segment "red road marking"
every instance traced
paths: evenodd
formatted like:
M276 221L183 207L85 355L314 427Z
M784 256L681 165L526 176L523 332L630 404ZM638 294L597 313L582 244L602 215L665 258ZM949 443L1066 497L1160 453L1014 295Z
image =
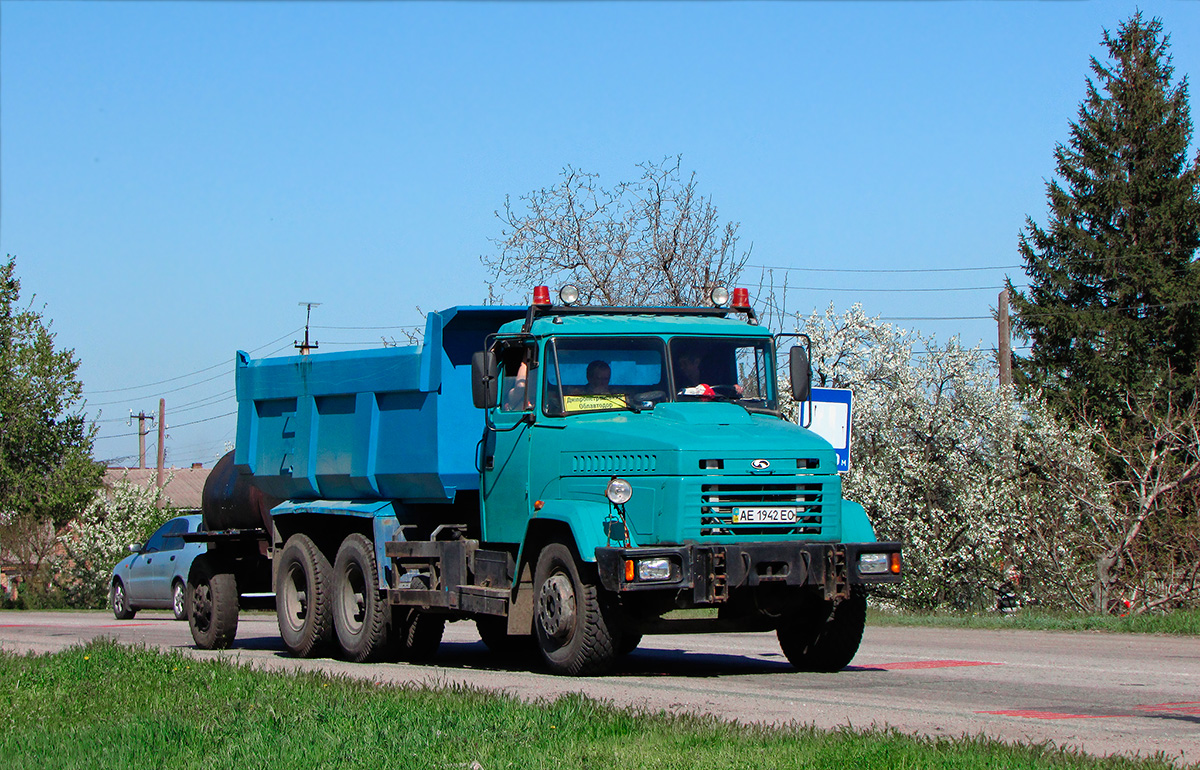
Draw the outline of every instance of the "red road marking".
M82 629L87 628L90 626L76 625L48 624L0 624L0 628L44 628L67 629L71 628ZM161 621L157 622L127 623L104 625L98 627L100 628L119 628L141 626L153 626L168 622L169 621Z
M1151 705L1141 705L1133 707L1139 711L1162 712L1179 712L1191 714L1200 714L1200 702L1179 702L1177 703L1166 703Z
M934 661L914 661L864 665L862 668L871 669L894 670L907 670L975 666L984 666L1003 665L999 663L976 661L948 660L936 660Z
M1027 709L1016 709L1014 710L984 711L977 711L976 714L989 714L1049 720L1064 719L1096 719L1129 716L1124 714L1100 715L1073 714Z

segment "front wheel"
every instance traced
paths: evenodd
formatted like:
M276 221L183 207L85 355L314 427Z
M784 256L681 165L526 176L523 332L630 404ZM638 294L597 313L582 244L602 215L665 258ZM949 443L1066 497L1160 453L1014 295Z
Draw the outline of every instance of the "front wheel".
M592 675L602 673L610 669L617 655L619 642L612 623L612 613L604 603L600 588L594 581L586 581L581 577L579 565L570 549L563 544L554 543L545 547L539 556L535 570L534 623L535 635L543 657L552 672L569 675Z
M188 603L187 611L190 630L195 643L202 649L224 649L230 646L236 634L239 610L239 596L234 575L230 572L218 572L208 558L200 557L193 564L188 578L186 598Z
M777 633L781 648L787 658L797 670L813 672L836 672L847 666L855 656L864 633L867 601L865 591L859 587L853 587L849 596L830 608L829 603L821 602L789 615L779 627Z
M130 605L128 596L122 581L118 578L113 580L110 590L110 605L113 611L115 618L121 620L131 619L135 616L136 612Z

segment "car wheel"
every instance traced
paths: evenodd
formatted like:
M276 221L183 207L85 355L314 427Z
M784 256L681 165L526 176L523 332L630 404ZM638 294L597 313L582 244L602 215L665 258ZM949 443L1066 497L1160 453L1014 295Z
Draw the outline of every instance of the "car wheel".
M859 647L864 632L867 602L865 593L861 587L853 587L849 597L832 606L830 602L821 602L811 605L791 615L778 627L777 636L783 653L797 670L811 672L836 672L846 667L854 657Z
M355 663L376 660L386 648L390 614L389 598L379 590L375 552L372 543L362 534L352 534L345 539L339 549L334 566L333 621L338 642L347 658Z
M187 584L187 609L190 631L195 642L201 649L225 649L231 645L237 631L239 608L239 595L234 574L230 572L218 571L208 558L200 557L192 565Z
M110 604L116 619L122 620L131 619L135 616L136 612L130 605L127 593L122 581L118 578L113 580L110 590Z
M334 588L333 570L327 559L307 535L297 534L290 537L279 555L275 575L276 608L280 634L287 649L298 657L313 657L324 653L331 644L334 632L331 594Z
M620 640L614 632L610 611L604 602L603 589L596 584L581 577L579 565L568 546L553 542L542 550L535 569L534 630L542 654L551 672L569 675L592 675L607 672L615 660Z
M188 616L186 608L186 593L185 586L182 580L176 579L172 585L172 608L174 619L178 621L187 620Z

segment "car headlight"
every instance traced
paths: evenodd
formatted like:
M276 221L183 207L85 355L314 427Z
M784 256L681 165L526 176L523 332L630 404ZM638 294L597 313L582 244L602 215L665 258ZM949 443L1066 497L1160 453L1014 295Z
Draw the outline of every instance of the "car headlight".
M606 496L610 502L616 505L622 505L628 502L632 495L632 486L628 481L618 478L612 478L609 483L606 490Z
M670 579L671 575L670 560L665 558L652 558L639 560L637 564L638 570L638 579L644 581L658 581Z
M889 559L888 554L882 553L863 553L859 555L858 564L859 574L883 574L889 572Z

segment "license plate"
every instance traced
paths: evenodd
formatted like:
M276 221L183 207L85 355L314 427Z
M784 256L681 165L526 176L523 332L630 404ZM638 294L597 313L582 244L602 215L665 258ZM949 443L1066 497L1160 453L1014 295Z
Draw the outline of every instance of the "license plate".
M734 508L733 515L733 523L737 524L756 523L795 523L797 519L795 508L777 507L762 507L752 508L744 507L742 508Z

